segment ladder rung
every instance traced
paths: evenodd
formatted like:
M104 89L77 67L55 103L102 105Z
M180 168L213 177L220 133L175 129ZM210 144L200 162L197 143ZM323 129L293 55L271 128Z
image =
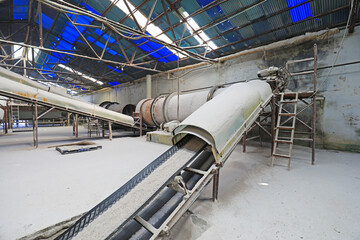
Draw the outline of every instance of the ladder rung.
M291 158L291 156L289 155L285 155L281 154L273 153L273 156L278 157L287 158Z
M285 96L294 96L298 93L294 92L283 92L285 93L280 93L283 94Z
M289 130L293 130L294 128L295 127L285 126L279 126L276 128L280 129Z
M280 103L297 103L299 101L294 101L296 100L292 101L280 101Z
M294 113L279 113L280 116L296 116L296 114Z
M292 141L284 140L275 139L275 142L282 143L294 144L293 143Z

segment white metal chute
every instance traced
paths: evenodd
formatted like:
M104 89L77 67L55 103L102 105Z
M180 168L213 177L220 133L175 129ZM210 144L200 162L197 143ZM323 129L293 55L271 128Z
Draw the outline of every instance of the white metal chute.
M259 80L255 80L250 82L235 84L225 89L215 98L207 102L182 122L174 131L174 142L176 142L185 134L191 134L199 137L205 141L213 147L213 151L215 155L216 160L226 155L240 139L246 129L255 121L263 106L269 102L272 95L272 91L268 83Z
M62 95L50 92L31 86L22 83L18 81L10 80L0 75L0 94L9 97L18 97L23 100L41 103L45 105L57 107L60 109L67 110L71 112L75 112L80 114L114 122L114 123L127 126L134 126L134 119L127 115L108 110L96 105L83 101Z

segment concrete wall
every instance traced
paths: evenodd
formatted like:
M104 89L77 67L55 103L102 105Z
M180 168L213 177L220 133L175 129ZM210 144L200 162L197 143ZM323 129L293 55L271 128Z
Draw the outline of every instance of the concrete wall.
M285 63L289 60L313 57L313 44L316 43L318 47L318 67L332 66L339 49L344 31L331 36L323 34L311 40L301 41L288 40L270 45L255 53L242 55L210 66L200 66L196 68L165 74L153 76L152 85L152 96L154 97L162 93L169 93L177 90L177 77L180 76L180 91L186 91L199 88L209 87L219 84L229 83L256 78L256 74L258 70L271 66L285 67ZM329 75L330 68L318 71L318 78L319 98L317 112L317 147L355 151L360 152L360 64L353 64L334 68ZM147 95L145 78L139 80L132 84L124 85L114 89L106 90L83 97L88 101L99 103L103 101L114 101L135 104ZM338 58L336 64L360 61L360 27L357 27L354 33L346 37ZM312 75L293 77L288 88L294 91L311 90L313 80ZM313 68L313 62L297 63L290 67L290 71L298 71ZM305 111L305 118L310 119L310 111ZM327 82L322 83L328 74Z

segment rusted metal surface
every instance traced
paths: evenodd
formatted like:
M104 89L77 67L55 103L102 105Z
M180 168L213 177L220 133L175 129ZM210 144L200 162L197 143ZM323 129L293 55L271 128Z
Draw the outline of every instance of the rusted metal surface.
M207 99L207 101L211 101L209 100L213 99L215 93L218 89L225 88L225 85L217 85L213 87L212 87L208 94Z
M159 127L162 123L166 122L166 120L164 114L164 104L165 100L168 95L161 95L157 97L156 97L153 102L151 108L151 113L152 119L156 126Z
M212 195L213 201L217 201L218 200L219 184L219 176L220 170L219 168L215 168L217 169L215 170L213 176L214 174L213 179L213 197Z
M35 101L34 108L34 114L33 123L34 121L33 128L34 145L35 148L38 148L38 106L36 102Z
M137 113L141 113L142 117L141 118L144 123L150 126L155 126L155 124L152 119L151 114L151 106L154 100L155 99L147 98L142 100L137 104L135 112Z

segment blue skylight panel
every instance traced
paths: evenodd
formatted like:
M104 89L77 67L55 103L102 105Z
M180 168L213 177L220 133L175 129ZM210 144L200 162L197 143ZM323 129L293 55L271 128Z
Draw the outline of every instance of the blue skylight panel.
M110 53L110 54L115 56L116 54L117 56L117 52L109 48L107 48L106 52Z
M113 69L111 70L121 73L123 72L118 69L113 67L112 67L108 65L106 66L111 69Z
M116 81L111 81L113 82L108 82L109 85L113 86L120 85L120 83Z
M86 24L90 24L93 20L91 17L85 16L78 16L76 20L76 23Z
M95 40L93 37L89 36L87 36L86 39L90 42L96 41Z
M60 41L58 45L58 48L61 50L70 50L72 47L73 46L65 41Z
M27 19L28 11L29 0L13 0L13 19L14 19L20 20Z
M97 35L101 36L102 35L102 38L106 40L106 42L109 37L109 35L107 34L101 35L103 34L103 31L99 30L100 29L95 29L94 31ZM115 41L115 39L111 37L110 36L109 43L114 43Z
M76 40L80 35L72 25L70 22L68 22L65 27L62 35L63 39L67 41L72 44L75 43Z
M306 3L299 6L289 10L290 12L291 18L293 22L297 22L313 16L311 12L311 10L310 3ZM287 3L289 8L304 2L307 0L287 0Z
M43 28L47 29L48 30L49 30L54 21L54 20L49 17L43 13L42 14L42 24ZM39 17L38 19L37 17L36 23L38 23L40 25Z
M206 11L210 18L214 20L215 20L226 15L220 6L216 6ZM233 24L228 20L226 20L216 25L219 30L223 33L230 30L234 28ZM234 32L227 34L223 37L226 41L233 42L237 41L241 39L241 35L238 31L234 31ZM215 0L196 0L201 7L203 7L209 4Z
M96 41L95 44L102 49L104 49L105 45L98 41Z

